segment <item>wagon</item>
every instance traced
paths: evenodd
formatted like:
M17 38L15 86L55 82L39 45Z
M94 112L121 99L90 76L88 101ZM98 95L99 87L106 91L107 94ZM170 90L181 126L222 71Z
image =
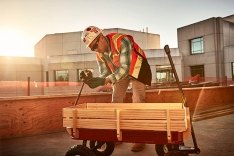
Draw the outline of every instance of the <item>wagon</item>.
M86 148L79 146L75 146L66 153L71 153L75 151L90 151L85 153L91 153L93 146L100 144L106 144L106 147L112 149L107 149L103 151L99 151L97 147L94 151L94 154L99 155L110 155L113 151L115 141L116 142L130 142L145 143L161 145L171 144L176 145L183 145L183 139L190 131L190 117L188 108L184 107L183 103L112 103L84 103L76 106L68 107L63 109L63 125L67 130L73 139L84 140L90 140L90 148Z
M171 155L176 155L185 156L191 153L200 153L200 150L197 146L196 140L191 120L189 109L186 103L183 92L179 84L178 77L171 59L170 52L165 50L168 55L182 96L182 103L84 103L69 107L63 108L63 125L66 129L73 139L83 140L82 145L76 145L72 147L66 152L66 156L73 156L77 155L84 156L108 156L112 154L114 150L116 141L117 142L140 143L155 144L155 149L158 156ZM188 147L184 146L184 139L192 134L192 136L194 147Z

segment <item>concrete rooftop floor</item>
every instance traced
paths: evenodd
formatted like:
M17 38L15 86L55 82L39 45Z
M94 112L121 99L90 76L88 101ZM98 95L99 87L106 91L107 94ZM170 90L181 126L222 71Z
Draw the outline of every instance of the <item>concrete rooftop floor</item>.
M67 150L72 146L76 144L81 144L81 141L71 139L67 132L58 132L60 133L55 133L28 137L16 138L0 140L0 156L60 156L64 156ZM194 122L194 128L199 148L200 148L201 152L199 156L234 156L234 114L229 114L231 115L227 115L210 119ZM151 144L147 144L145 150L141 152L136 153L130 152L131 143L124 143L116 146L112 156L155 156L157 155L154 148L154 145ZM185 140L185 145L190 146L194 146L191 144L191 140Z

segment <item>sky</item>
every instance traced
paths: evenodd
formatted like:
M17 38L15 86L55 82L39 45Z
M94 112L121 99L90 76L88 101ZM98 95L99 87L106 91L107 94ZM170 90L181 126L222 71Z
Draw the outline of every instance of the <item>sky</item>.
M160 39L161 49L166 44L173 48L177 48L177 28L192 24L212 17L225 17L234 14L234 0L0 0L0 56L13 56L34 57L34 46L47 34L61 33L82 31L88 26L93 25L103 29L108 28L120 28L141 31L147 27L149 33L160 34Z

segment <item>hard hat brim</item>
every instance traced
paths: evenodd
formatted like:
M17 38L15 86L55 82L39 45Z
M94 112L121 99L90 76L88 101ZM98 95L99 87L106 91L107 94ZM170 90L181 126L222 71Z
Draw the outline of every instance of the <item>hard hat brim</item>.
M96 36L91 39L93 40L90 40L89 44L86 45L87 49L93 41L103 32L103 29L99 29L101 30L96 34Z

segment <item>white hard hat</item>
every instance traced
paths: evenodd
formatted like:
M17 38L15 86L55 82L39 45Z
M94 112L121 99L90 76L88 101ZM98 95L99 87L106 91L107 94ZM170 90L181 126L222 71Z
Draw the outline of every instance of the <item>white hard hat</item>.
M92 26L90 26L86 28L83 32L81 38L86 45L88 47L97 36L101 33L102 33L102 29L97 28L99 27Z

